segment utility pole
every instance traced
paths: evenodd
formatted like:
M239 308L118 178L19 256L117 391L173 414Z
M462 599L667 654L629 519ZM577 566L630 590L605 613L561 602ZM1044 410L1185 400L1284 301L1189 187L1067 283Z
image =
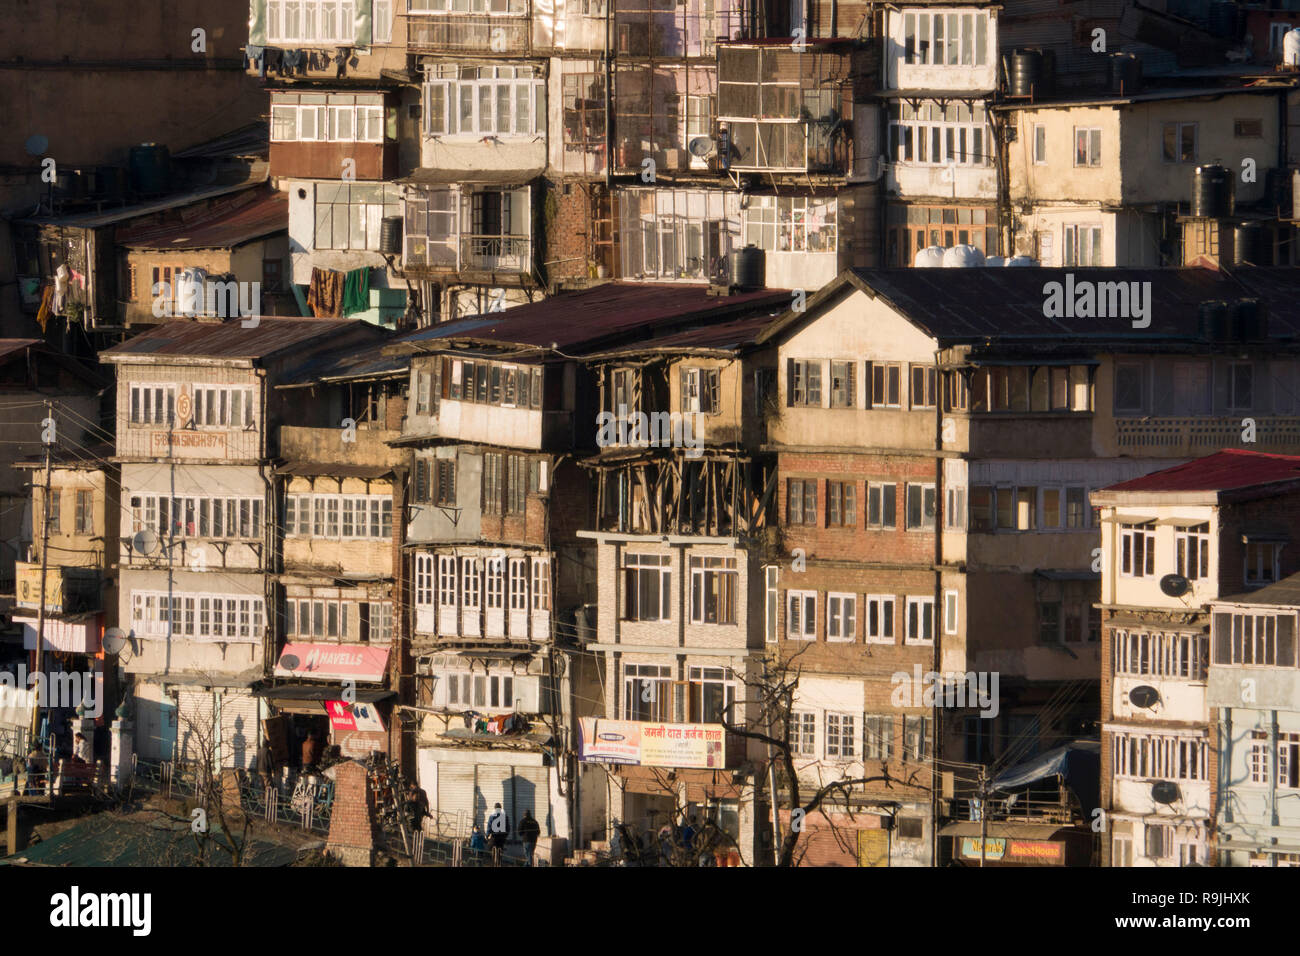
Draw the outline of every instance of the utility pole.
M773 866L779 865L781 848L781 835L780 831L774 755L773 746L769 742L768 747L768 782L771 806L771 820L773 832ZM766 723L768 737L772 738L772 717L771 706L769 704ZM764 664L763 679L765 688L770 692L770 688L766 658Z
M55 437L51 400L46 400L46 418L42 425L42 438L45 448L45 463L42 504L41 561L36 636L35 669L36 679L33 686L33 709L30 731L33 742L37 740L40 730L40 689L42 684L45 611L48 564L48 544L51 502L52 448Z
M981 763L979 775L981 832L980 839L980 868L985 867L985 860L987 837L988 811L987 788L987 767Z

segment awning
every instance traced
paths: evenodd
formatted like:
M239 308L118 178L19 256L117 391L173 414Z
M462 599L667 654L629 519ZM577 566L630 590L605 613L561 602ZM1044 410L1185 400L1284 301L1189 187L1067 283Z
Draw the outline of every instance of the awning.
M100 644L101 632L97 614L87 616L79 620L63 620L47 617L44 621L44 650L78 654L98 654L101 648ZM37 619L33 617L15 617L12 621L23 625L23 642L25 650L35 650L37 646Z
M1035 575L1046 580L1057 581L1100 581L1100 573L1096 573L1086 570L1060 569L1036 569Z
M274 676L337 680L348 680L381 683L384 678L390 648L356 644L288 643L284 647L274 669Z
M1060 777L1076 796L1084 809L1098 806L1101 746L1099 741L1081 740L1048 751L1002 772L992 782L992 790L1007 791L1023 787L1044 779Z
M990 821L985 825L978 821L963 821L950 824L940 829L940 836L961 838L980 837L983 825L987 827L987 835L990 839L997 838L1004 838L1034 840L1046 840L1063 830L1074 830L1073 825L1062 823L1042 824L1002 821Z
M386 465L366 465L293 460L276 467L275 471L277 475L312 477L325 476L343 478L376 479L393 476L393 467Z
M137 674L136 679L149 684L201 687L206 689L219 688L249 688L262 676L260 668L229 675L215 674L204 672L178 671L167 673Z
M526 185L543 173L543 167L532 169L504 169L500 170L484 169L461 170L447 169L418 168L407 177L396 180L400 185L432 186L450 185L460 183L475 185Z
M293 685L265 686L254 688L252 692L254 696L265 698L274 703L279 699L290 702L339 700L344 698L344 689L342 684L314 684L312 685ZM396 691L383 688L370 688L356 687L354 693L356 702L371 703L383 701L396 696Z

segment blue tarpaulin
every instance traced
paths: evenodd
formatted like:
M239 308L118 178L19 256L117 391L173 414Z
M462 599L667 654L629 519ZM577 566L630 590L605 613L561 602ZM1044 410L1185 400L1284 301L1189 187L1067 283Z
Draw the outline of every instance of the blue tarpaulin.
M1008 791L1026 786L1040 780L1060 776L1074 793L1083 807L1096 807L1099 794L1100 758L1101 744L1096 740L1079 740L1054 749L1007 769L992 781L992 790Z

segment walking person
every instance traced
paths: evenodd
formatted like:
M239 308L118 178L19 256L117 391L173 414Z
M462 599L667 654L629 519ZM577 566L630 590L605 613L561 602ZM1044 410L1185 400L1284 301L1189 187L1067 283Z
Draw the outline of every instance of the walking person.
M532 815L530 811L526 809L519 825L519 834L524 848L527 865L532 866L535 849L540 835L540 826L538 822Z
M494 805L494 810L489 816L487 821L488 839L492 849L494 863L498 866L505 849L510 829L509 819L499 802Z
M471 858L473 865L478 866L482 865L483 859L488 849L488 845L481 828L476 822L472 828L472 832L469 841L469 848L471 852Z
M416 782L412 781L409 786L406 798L405 807L412 834L420 832L423 819L432 816L429 812L429 801L426 793Z

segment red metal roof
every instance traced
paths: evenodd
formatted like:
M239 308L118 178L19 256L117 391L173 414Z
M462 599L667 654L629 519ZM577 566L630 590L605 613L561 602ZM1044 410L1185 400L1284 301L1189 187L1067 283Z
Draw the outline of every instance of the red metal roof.
M100 353L101 361L112 362L120 357L140 355L179 356L198 358L262 358L326 336L334 337L363 326L381 332L377 327L357 320L274 317L260 317L257 326L244 327L242 318L217 323L191 320L177 320L153 328Z
M1280 482L1300 479L1300 456L1270 454L1230 448L1199 459L1110 486L1104 491L1127 492L1171 492L1236 490Z
M268 194L234 209L226 208L216 210L210 215L186 223L173 221L117 231L116 240L118 245L128 248L166 251L208 248L230 248L288 229L288 199L283 193Z

